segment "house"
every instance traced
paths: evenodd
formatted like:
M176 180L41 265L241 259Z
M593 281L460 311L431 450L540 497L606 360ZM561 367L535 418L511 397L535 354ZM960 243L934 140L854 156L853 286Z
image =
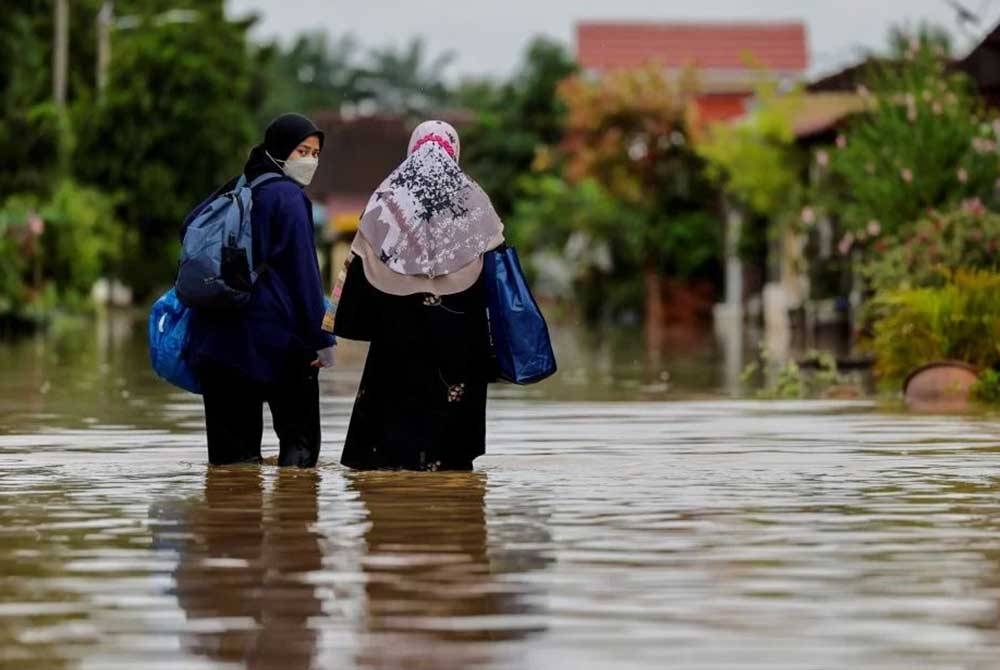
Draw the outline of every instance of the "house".
M325 135L324 152L312 184L308 190L311 199L324 207L327 218L328 232L338 231L352 233L356 228L357 220L374 190L404 158L411 129L406 121L398 117L378 116L347 118L338 113L319 113L314 120Z
M584 22L577 25L576 44L578 62L586 73L597 76L608 71L638 67L655 63L678 73L689 66L697 69L702 88L697 104L703 121L711 122L735 119L745 114L752 99L755 86L764 72L782 82L795 82L803 79L809 66L806 28L802 22L771 23L755 22L728 23L591 22Z

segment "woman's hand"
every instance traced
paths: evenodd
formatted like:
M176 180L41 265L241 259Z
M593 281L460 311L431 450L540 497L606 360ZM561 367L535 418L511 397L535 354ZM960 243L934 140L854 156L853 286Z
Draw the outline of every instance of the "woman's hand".
M331 346L318 351L316 360L311 363L312 367L319 369L333 367L335 363L334 346Z

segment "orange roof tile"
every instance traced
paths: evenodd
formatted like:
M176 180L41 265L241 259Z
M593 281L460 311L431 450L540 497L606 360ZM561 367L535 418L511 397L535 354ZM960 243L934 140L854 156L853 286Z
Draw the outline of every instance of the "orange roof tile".
M747 57L767 69L786 71L805 71L808 67L807 35L805 25L798 22L778 23L647 23L585 22L577 25L577 54L580 65L585 69L602 70L635 67L656 61L667 67L681 67L692 65L705 69L742 70L747 68Z

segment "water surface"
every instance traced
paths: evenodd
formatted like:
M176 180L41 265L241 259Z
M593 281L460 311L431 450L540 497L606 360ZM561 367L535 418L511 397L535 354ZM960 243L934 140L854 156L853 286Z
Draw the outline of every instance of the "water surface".
M0 668L11 668L436 668L996 668L1000 642L1000 439L995 418L913 416L880 410L868 403L742 401L721 397L722 373L712 346L651 362L625 344L561 335L562 374L554 383L530 389L497 388L490 405L489 451L472 474L352 474L336 464L364 351L341 351L341 367L323 380L324 451L317 471L278 471L274 466L207 469L198 397L172 391L149 374L140 335L127 323L101 323L62 336L0 345ZM275 454L276 440L268 433L264 451Z

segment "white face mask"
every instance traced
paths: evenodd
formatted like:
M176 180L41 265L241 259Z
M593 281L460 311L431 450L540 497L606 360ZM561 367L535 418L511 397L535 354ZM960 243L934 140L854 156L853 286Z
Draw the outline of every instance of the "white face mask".
M266 155L289 177L298 183L302 186L308 186L311 182L318 167L319 159L314 157L297 157L284 161L279 161L268 154Z
M285 162L283 169L286 175L298 183L303 186L308 186L311 182L319 164L319 159L314 157L296 157Z

